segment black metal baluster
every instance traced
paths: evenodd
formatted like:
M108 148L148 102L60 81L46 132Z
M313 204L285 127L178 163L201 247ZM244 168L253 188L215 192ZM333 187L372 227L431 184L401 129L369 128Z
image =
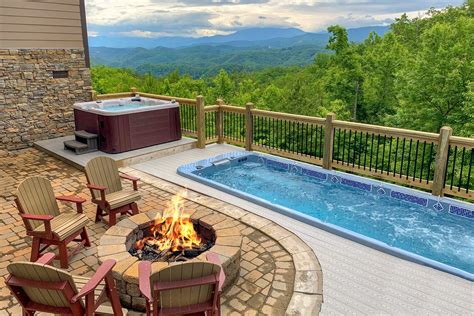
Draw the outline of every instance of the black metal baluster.
M422 154L422 158L420 170L419 182L420 182L421 184L423 175L424 167L425 155L426 145L426 141L424 141Z
M394 161L393 176L395 177L396 172L396 168L398 156L399 139L399 137L397 137L396 144L395 157Z
M352 166L354 169L355 164L355 160L357 144L357 131L355 131L354 134L354 146L353 151Z
M348 145L347 152L348 150L347 155L347 165L351 164L350 163L351 158L350 151L350 150L352 146L351 146L352 130L349 130Z
M380 171L381 171L381 174L383 174L384 167L385 153L386 140L386 136L385 134L383 139L382 156L382 163Z
M416 171L418 155L419 144L419 140L417 140L416 145L415 154L414 165L413 176L412 180L414 181L416 176Z
M407 139L403 138L402 151L401 163L400 168L400 178L402 178L403 170L404 155L405 149L406 140Z
M408 160L406 175L406 179L410 178L409 177L409 174L411 159L412 141L412 139L410 139L409 147Z
M377 144L376 155L375 168L374 172L377 172L378 164L379 153L380 141L380 134L378 134L377 139Z
M432 157L434 145L434 144L432 141L430 148L429 158L428 167L428 171L426 181L427 185L429 182L431 170Z
M454 181L455 167L456 163L457 151L457 146L455 146L454 149L454 153L452 169L451 177L450 190L452 190L453 185Z
M346 135L346 130L344 129L343 139L342 152L342 161L341 159L342 165L344 165L344 159L345 151Z
M337 160L336 158L337 164L338 164L340 160L340 148L341 130L339 127L338 132L337 149Z
M391 161L392 147L393 138L394 137L390 136L389 153L388 158L387 175L391 174L390 173L391 163L390 165Z
M472 167L473 163L474 152L474 148L471 149L470 161L469 165L467 181L466 186L466 193L469 193L470 184L471 172Z
M305 146L304 153L307 157L309 152L309 155L311 155L310 151L308 151L308 123L306 123L305 130L306 131L305 134Z
M323 126L320 126L319 141L319 157L321 158L323 157L322 148L322 142L323 130Z
M364 157L364 171L366 168L367 154L368 150L367 149L369 134L370 133L366 132L365 139Z
M458 187L458 191L459 193L462 185L462 177L464 165L465 149L467 148L463 147L462 154L461 163L461 167L459 176Z
M300 124L301 123L297 122L296 129L296 153L299 154L300 136L300 132L299 134L300 128Z
M374 133L372 133L371 142L370 156L369 167L369 171L371 171L372 167L373 153L374 137Z
M363 137L363 133L361 130L360 135L359 149L358 158L358 168L360 169L361 162L362 150Z

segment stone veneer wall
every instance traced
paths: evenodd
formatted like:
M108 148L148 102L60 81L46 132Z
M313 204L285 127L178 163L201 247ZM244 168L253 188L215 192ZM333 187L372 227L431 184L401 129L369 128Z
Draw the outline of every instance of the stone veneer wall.
M83 49L11 49L7 50L0 50L0 150L13 150L20 149L30 146L36 141L71 134L74 128L73 103L81 101L90 101L92 92L90 70L86 67ZM68 78L53 78L53 70L68 70Z

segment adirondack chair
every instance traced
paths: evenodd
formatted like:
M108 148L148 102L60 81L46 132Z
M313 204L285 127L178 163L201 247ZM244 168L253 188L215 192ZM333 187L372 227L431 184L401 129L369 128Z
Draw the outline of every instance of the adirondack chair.
M32 237L31 261L36 261L44 250L50 246L54 245L58 247L59 251L58 257L62 268L67 268L69 257L73 255L84 246L89 247L90 243L87 232L85 227L89 221L88 217L82 213L82 205L86 200L80 197L74 196L61 196L55 197L53 189L49 180L41 177L30 177L22 182L18 187L15 201L21 217L26 227L27 235ZM62 212L61 214L56 200L67 202L71 202L76 204L77 212ZM79 243L69 252L67 246L72 241Z
M96 222L103 220L110 226L116 225L117 214L123 214L136 215L139 211L136 202L141 198L138 192L138 178L119 173L118 168L115 161L108 157L96 157L87 163L85 169L86 177L88 182L87 186L90 190L92 197L92 202L97 204L96 218ZM133 185L133 190L124 190L121 183L121 178L132 181ZM108 222L103 218L107 214L110 216Z
M151 262L143 261L139 263L139 288L146 301L146 306L147 316L151 315L155 316L183 314L191 314L220 315L220 296L225 279L225 275L221 265L217 254L213 253L208 253L207 258L208 262L200 262L198 261L172 265L151 274Z
M23 308L23 316L33 316L37 311L64 315L82 316L83 315L92 316L97 309L108 299L111 304L114 315L123 316L122 310L112 274L112 269L116 263L113 259L106 260L97 270L95 274L90 278L72 275L65 271L54 267L50 265L55 255L51 253L47 253L35 262L17 262L9 264L7 268L9 274L6 278L5 283Z

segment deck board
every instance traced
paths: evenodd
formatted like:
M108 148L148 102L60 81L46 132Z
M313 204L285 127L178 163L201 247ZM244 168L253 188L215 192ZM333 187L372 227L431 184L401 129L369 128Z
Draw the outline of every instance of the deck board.
M203 149L194 149L134 165L133 168L230 203L272 220L296 233L314 250L320 261L323 270L324 286L324 303L322 309L322 315L361 314L395 314L400 315L415 314L474 315L474 283L452 275L389 255L319 229L260 206L178 175L175 171L180 165L215 156L219 154L243 149L234 146L224 145L211 145Z

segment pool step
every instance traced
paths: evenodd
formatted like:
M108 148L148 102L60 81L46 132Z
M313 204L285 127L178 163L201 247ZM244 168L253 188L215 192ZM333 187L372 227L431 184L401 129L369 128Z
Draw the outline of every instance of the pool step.
M79 131L75 131L75 140L64 141L64 149L74 151L77 155L92 152L98 150L98 135L83 130Z

